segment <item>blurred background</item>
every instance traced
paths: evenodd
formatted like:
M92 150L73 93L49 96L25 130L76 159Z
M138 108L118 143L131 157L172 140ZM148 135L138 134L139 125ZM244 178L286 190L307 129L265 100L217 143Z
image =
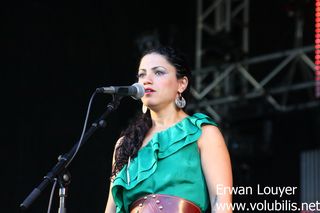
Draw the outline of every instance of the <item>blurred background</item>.
M139 56L144 49L161 44L175 46L187 54L193 72L192 96L187 109L189 113L202 112L212 116L220 126L226 140L232 160L235 186L291 186L298 187L297 193L280 198L276 196L234 195L235 202L259 202L263 200L289 200L293 202L315 202L320 200L320 100L315 94L314 41L314 26L315 2L310 0L271 0L267 1L225 0L148 1L144 0L128 1L86 1L7 1L1 6L2 22L1 44L4 55L1 63L5 92L2 104L5 110L3 114L4 135L1 145L1 157L3 169L1 169L2 195L2 212L19 212L19 205L40 182L56 163L58 156L69 151L80 137L90 96L98 86L130 85L135 82ZM69 168L72 177L67 200L67 212L103 212L107 201L113 147L121 131L141 108L140 102L124 97L118 109L107 118L107 127L95 133L81 149ZM93 102L89 125L104 112L111 99L109 95L97 95ZM46 212L51 189L50 185L30 208L29 212ZM56 190L51 211L57 213L58 195Z

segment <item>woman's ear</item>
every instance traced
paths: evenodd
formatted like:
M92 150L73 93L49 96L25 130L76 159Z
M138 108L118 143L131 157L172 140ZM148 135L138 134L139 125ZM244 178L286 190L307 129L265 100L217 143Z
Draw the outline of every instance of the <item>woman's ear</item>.
M181 93L187 88L189 81L188 83L188 79L185 75L183 78L179 79L179 85L178 92Z

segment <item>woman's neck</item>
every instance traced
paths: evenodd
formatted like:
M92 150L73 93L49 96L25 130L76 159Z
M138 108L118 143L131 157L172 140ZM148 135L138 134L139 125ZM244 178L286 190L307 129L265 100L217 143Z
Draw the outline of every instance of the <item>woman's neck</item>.
M182 110L172 109L167 109L167 110L159 112L150 111L154 130L162 130L167 128L180 121L188 115Z

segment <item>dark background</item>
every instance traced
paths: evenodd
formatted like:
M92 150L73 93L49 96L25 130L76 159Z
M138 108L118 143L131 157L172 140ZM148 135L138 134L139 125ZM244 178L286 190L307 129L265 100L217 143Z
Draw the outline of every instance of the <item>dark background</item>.
M157 32L161 43L177 46L189 56L191 66L194 66L196 5L196 1L148 1L144 0L128 1L14 1L1 3L2 25L1 40L4 56L1 61L4 91L2 104L4 108L3 115L4 135L1 145L2 170L1 174L2 190L1 197L2 203L1 212L19 212L19 205L57 161L59 155L67 152L80 137L85 116L87 104L92 93L97 87L115 85L129 85L134 82L138 63L139 51L137 41L144 33ZM237 185L299 185L299 153L303 150L319 147L319 108L281 114L272 114L262 117L245 119L232 123L230 129L235 128L243 133L238 141L245 139L254 145L241 151L250 154L244 155L230 148L233 161L234 181ZM118 110L107 119L107 127L96 133L80 151L69 168L72 178L67 204L69 212L103 212L107 199L113 146L120 132L140 108L139 102L127 97L122 102ZM250 1L250 56L258 55L293 48L294 19L287 13L292 1ZM303 8L305 18L304 45L313 45L313 18L314 10L312 1L304 1ZM94 99L89 124L104 111L111 97L100 95ZM45 212L48 204L50 186L33 205L29 212ZM267 140L262 133L266 121L273 123L273 135ZM54 194L53 212L56 211L58 194ZM299 194L290 198L299 201ZM267 152L260 152L262 147L267 147ZM222 131L226 127L221 123Z

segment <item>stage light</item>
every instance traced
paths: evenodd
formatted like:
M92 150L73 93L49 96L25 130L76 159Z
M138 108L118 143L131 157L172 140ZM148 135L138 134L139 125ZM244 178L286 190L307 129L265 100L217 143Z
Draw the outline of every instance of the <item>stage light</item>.
M320 40L320 18L320 0L316 0L315 5L315 65L316 63L315 70L315 96L318 98L320 98L320 58L320 44L319 46Z

